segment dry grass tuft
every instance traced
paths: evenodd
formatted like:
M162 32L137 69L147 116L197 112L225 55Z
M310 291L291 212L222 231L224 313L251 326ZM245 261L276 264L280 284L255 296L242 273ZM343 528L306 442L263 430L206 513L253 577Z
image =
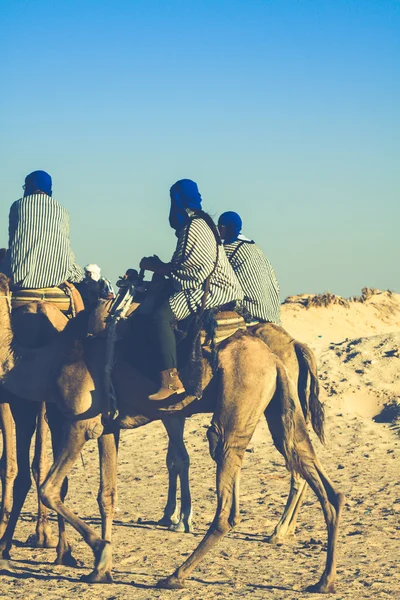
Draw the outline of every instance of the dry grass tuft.
M326 292L326 293L314 295L307 298L304 305L307 309L313 307L327 307L331 305L339 305L347 308L350 306L349 301L340 296Z
M369 303L375 307L381 316L388 317L393 314L397 313L400 309L399 295L390 290L384 291L374 288L363 287L360 296L354 296L347 299L337 295L327 292L320 294L305 294L294 296L289 296L284 300L283 304L296 304L306 308L317 307L328 307L332 305L337 305L346 308L350 308L351 303Z

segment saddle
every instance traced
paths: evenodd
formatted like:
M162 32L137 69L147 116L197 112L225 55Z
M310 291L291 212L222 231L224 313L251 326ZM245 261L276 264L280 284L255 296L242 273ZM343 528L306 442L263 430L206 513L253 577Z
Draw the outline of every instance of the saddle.
M35 302L45 301L50 303L57 307L62 313L69 317L73 316L84 308L80 294L73 284L66 282L57 287L33 289L14 289L11 293L11 308L15 309L30 303Z
M201 346L206 348L210 346L212 342L217 345L224 340L231 336L239 330L246 330L246 323L243 317L236 312L227 310L216 313L214 317L215 325L212 332L208 332L204 329L200 329L200 334Z

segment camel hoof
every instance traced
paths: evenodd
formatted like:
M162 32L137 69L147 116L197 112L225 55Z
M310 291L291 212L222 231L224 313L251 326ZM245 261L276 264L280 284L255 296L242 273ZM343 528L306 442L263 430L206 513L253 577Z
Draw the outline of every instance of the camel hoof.
M313 593L323 593L327 594L332 593L336 593L336 587L334 583L329 584L321 581L316 584L308 586L305 590L306 592Z
M1 551L1 558L5 560L11 560L10 550L5 549Z
M192 533L193 529L191 523L180 521L177 523L171 523L168 528L171 531L179 533Z
M176 521L173 520L169 517L163 516L157 523L157 525L161 526L168 527L168 528L176 524Z
M274 545L278 546L282 546L286 540L285 539L285 538L273 534L270 536L268 536L264 538L264 542Z
M98 583L105 584L109 584L113 583L113 580L111 572L100 573L95 570L87 575L81 575L80 581L91 584Z
M54 562L55 565L60 565L72 567L76 567L78 566L78 562L72 555L71 551L69 549L69 551L57 556Z
M186 586L183 580L178 579L175 575L172 575L164 579L159 580L156 585L157 588L166 589L182 589Z
M26 546L34 548L53 548L57 547L57 541L53 538L51 534L39 536L35 533L30 535L27 539L25 543Z

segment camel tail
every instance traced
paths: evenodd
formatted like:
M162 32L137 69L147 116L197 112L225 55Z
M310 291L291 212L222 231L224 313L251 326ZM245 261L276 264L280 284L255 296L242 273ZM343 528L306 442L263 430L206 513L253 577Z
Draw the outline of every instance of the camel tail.
M299 342L295 342L295 348L299 363L301 367L300 371L299 386L299 396L304 416L307 421L310 415L313 429L322 443L325 443L324 425L325 419L324 407L319 398L319 386L316 361L313 353L308 346ZM310 386L308 392L307 384L308 376L310 380Z
M266 412L266 417L276 446L283 455L285 459L287 469L291 472L295 471L300 472L301 468L298 454L296 448L295 423L295 404L290 389L290 385L286 369L280 361L277 364L277 391L271 403ZM275 412L272 421L270 420L269 407ZM279 398L279 409L274 401ZM279 430L282 435L276 435ZM280 423L276 422L278 417ZM274 426L274 420L276 425L278 429Z

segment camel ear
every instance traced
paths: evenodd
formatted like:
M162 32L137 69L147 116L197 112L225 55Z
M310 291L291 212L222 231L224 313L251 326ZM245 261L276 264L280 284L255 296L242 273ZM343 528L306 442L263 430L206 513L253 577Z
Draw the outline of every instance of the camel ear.
M4 274L0 272L0 289L2 294L7 295L9 294L10 287L11 283L10 278L9 278Z

